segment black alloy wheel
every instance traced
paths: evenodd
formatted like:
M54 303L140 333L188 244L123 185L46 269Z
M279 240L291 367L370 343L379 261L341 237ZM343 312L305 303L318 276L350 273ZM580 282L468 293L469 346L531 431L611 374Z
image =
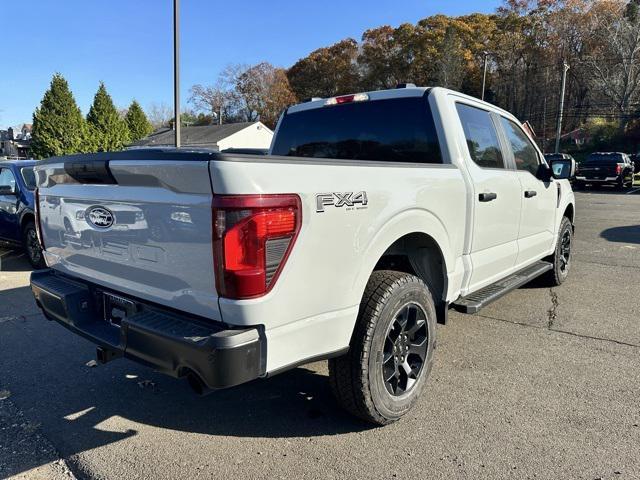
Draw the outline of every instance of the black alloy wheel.
M390 327L386 337L383 354L382 373L387 391L394 396L399 396L409 392L420 376L427 358L428 332L425 311L415 303L409 303L400 309Z

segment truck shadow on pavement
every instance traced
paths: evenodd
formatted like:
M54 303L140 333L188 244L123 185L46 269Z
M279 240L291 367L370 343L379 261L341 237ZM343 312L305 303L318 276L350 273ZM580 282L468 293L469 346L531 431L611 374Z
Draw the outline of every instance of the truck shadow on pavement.
M0 305L18 297L26 305L12 313L5 308L0 317L0 390L9 390L11 399L30 421L41 426L42 434L52 442L64 458L143 434L136 442L150 443L176 440L175 432L197 433L213 436L285 438L323 436L366 430L372 427L351 417L339 408L330 391L324 365L319 363L307 368L298 368L266 380L257 380L248 384L200 397L191 392L185 381L169 378L128 360L118 360L105 365L90 366L95 354L95 347L54 322L47 321L36 309L28 287L0 291ZM161 434L159 440L146 426L175 431Z
M0 246L0 272L25 272L33 269L27 260L25 255L22 251L5 249Z
M604 186L599 186L601 187L590 188L574 190L575 193L585 194L622 196L629 195L636 195L640 192L638 186L637 186L630 190L620 190L614 187Z
M640 244L640 225L631 225L629 226L620 226L607 229L601 232L600 237L611 242L631 244L629 243Z

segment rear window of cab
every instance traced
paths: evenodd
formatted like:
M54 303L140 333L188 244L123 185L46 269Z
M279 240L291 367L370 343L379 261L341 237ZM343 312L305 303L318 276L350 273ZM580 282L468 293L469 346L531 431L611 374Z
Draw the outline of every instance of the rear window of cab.
M442 164L442 157L432 113L426 95L421 97L410 97L380 100L370 100L327 106L286 114L281 121L271 153L272 155L351 160Z
M624 157L620 154L591 154L585 162L586 165L591 164L611 164L624 163Z

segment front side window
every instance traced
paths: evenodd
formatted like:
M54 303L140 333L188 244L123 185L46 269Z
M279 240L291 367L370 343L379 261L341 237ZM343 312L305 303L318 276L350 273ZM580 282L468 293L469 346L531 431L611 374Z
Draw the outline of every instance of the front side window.
M534 176L538 173L538 169L540 164L537 152L531 141L521 128L511 121L501 116L501 121L507 137L512 149L517 170L529 171Z
M456 106L463 128L467 145L472 159L478 166L485 168L504 168L504 161L497 133L492 119L490 113L484 110L463 104L457 104Z

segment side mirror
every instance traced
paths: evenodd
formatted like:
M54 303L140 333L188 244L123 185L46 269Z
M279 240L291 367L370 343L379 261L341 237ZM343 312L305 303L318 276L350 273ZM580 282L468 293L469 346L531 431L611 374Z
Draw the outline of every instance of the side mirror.
M552 169L548 166L543 163L539 165L536 175L536 178L546 183L550 182L553 177L553 173Z
M551 160L551 166L552 173L554 178L558 180L568 179L572 179L575 175L576 171L576 163L574 159L560 159L556 160Z
M16 194L15 186L7 185L3 185L1 186L0 187L0 195L8 196L12 195L15 196Z

